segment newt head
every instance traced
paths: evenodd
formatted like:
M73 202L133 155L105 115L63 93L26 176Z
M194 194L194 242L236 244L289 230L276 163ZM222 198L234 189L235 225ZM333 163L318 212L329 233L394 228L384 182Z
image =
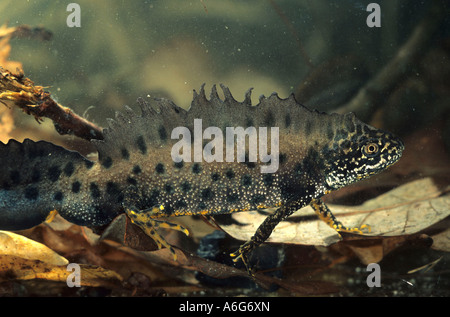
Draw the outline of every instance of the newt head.
M353 114L345 115L345 126L350 128L345 134L342 129L339 133L336 133L334 139L324 149L322 153L325 159L325 177L327 186L333 190L337 189L363 179L365 179L382 171L397 162L400 158L404 149L404 145L402 141L392 133L377 129L358 120ZM349 124L350 121L355 125Z

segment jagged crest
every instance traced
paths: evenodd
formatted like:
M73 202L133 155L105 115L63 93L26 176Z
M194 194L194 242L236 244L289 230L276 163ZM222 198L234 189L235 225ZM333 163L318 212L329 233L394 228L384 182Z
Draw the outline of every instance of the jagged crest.
M224 96L223 101L218 94L216 85L212 86L209 100L206 96L204 83L198 92L193 90L193 99L188 110L179 107L167 99L153 99L150 103L140 98L137 101L142 113L137 115L130 107L126 106L124 112L116 113L115 119L108 119L109 128L104 130L104 140L91 140L98 148L100 161L104 156L114 157L122 155L122 149L134 143L137 150L147 150L138 146L136 139L143 139L146 145L158 148L171 142L171 131L175 128L181 126L192 130L194 119L202 119L204 126L215 126L223 129L228 126L240 126L244 127L253 126L257 127L262 126L268 127L277 126L281 129L292 129L299 125L310 111L302 105L298 104L292 93L287 99L281 99L275 92L268 97L260 96L258 105L252 106L251 99L252 88L248 89L242 102L237 101L226 86L221 84Z

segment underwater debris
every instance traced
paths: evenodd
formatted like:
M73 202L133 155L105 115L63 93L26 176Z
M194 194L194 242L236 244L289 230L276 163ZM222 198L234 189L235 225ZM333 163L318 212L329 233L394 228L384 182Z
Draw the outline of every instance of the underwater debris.
M0 26L0 38L9 37L14 38L12 37L27 38L33 38L45 41L49 41L52 37L52 33L48 30L42 27L31 27L27 25L21 25L14 27L8 27L6 23Z
M36 86L29 78L25 77L23 73L14 74L7 70L0 67L0 101L6 105L4 101L11 101L26 113L34 116L38 122L42 121L42 117L50 118L54 123L56 129L59 134L72 134L87 140L96 139L104 139L101 128L78 115L70 109L59 104L51 98L50 93L45 91L43 86Z

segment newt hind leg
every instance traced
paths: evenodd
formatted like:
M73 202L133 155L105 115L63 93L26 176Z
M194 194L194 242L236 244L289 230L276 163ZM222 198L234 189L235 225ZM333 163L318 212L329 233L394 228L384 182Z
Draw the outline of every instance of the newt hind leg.
M310 204L313 209L318 216L323 221L338 232L346 232L351 233L362 234L366 231L370 232L371 230L370 226L365 224L359 227L352 227L350 228L345 226L339 221L335 217L325 203L320 199L313 199Z
M171 245L157 232L157 228L162 228L176 230L182 232L188 236L189 235L189 231L181 225L172 223L164 220L160 220L154 219L155 215L160 212L159 208L155 207L149 210L137 211L133 208L125 208L126 213L129 217L133 223L140 227L146 234L154 240L157 245L159 249L166 247L172 254L175 262L178 259L175 252Z

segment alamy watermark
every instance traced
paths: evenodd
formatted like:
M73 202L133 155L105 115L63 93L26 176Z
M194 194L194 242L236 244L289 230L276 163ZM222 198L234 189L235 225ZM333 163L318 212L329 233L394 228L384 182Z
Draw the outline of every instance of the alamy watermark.
M279 127L270 127L270 153L268 147L268 127L248 127L244 129L243 127L226 127L225 132L225 143L223 131L217 127L207 127L203 132L202 119L194 119L193 138L190 130L186 127L177 127L172 130L171 138L180 140L173 145L171 152L172 160L177 163L182 161L187 162L200 162L204 161L209 163L214 162L247 162L258 162L258 157L261 162L266 164L260 166L261 173L273 173L277 172L279 165ZM210 140L204 147L203 145L204 140ZM248 138L248 158L246 154L247 142Z
M366 9L367 12L372 12L367 16L366 21L367 26L371 28L376 27L381 27L381 8L379 4L377 3L369 3Z
M79 4L77 3L69 3L66 8L66 12L72 12L67 16L66 23L68 27L81 27L81 8Z
M373 287L381 287L381 269L379 264L375 263L369 263L367 266L366 271L371 273L367 276L366 281L367 286L372 288Z
M81 287L81 268L79 264L75 263L69 263L67 266L66 270L70 272L72 272L67 276L66 281L67 286L71 288L74 287Z

